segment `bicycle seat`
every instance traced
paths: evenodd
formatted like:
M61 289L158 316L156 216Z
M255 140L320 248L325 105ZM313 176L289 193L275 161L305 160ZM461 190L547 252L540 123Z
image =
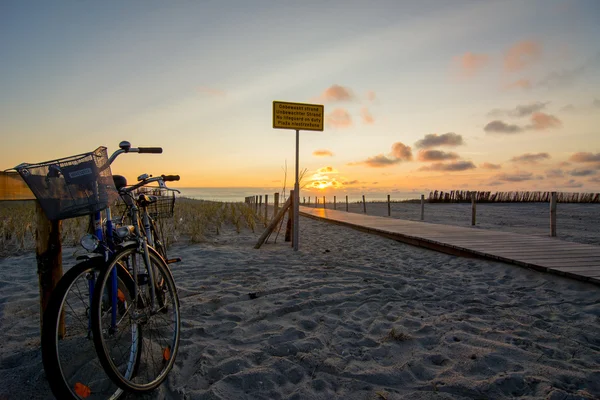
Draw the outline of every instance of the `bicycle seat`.
M137 200L138 204L142 207L145 207L151 204L156 202L159 198L156 196L151 196L144 194L140 194Z
M116 189L119 190L124 187L127 186L127 181L125 177L120 175L113 175L113 178Z

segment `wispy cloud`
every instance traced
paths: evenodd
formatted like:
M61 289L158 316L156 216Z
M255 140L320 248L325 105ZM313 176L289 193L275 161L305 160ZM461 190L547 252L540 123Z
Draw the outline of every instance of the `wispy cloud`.
M558 118L552 115L540 112L535 112L530 116L531 124L525 126L521 126L514 124L507 123L501 120L495 120L490 122L484 126L484 131L488 133L513 134L522 132L528 130L544 130L562 127L562 122Z
M324 103L333 102L341 102L354 101L355 97L351 89L337 84L333 84L333 85L323 91L320 96L314 99L314 101L319 102L326 102Z
M479 168L493 170L501 169L501 165L499 164L494 164L486 162L480 164Z
M363 107L362 109L361 107L361 116L363 123L368 124L372 124L374 123L374 119L367 107Z
M514 182L518 182L532 180L536 179L536 178L532 173L526 172L517 172L519 173L507 174L508 173L502 174L497 175L493 178L499 181Z
M425 149L433 147L442 146L450 146L450 147L462 145L464 142L462 136L458 134L451 132L439 135L437 134L429 134L425 135L423 139L420 140L415 143L415 147Z
M570 180L562 184L563 187L574 188L579 188L583 186L583 183L577 181L573 179Z
M455 62L459 69L460 75L467 77L471 77L477 75L484 67L488 65L489 61L489 56L485 54L479 54L468 52L464 54L455 58Z
M421 150L418 154L418 160L425 162L436 161L455 160L461 157L455 152L446 152L438 150Z
M375 101L376 99L376 93L372 90L368 90L366 94L366 99L371 102Z
M333 156L333 153L329 150L324 149L321 149L313 151L313 156L318 157L329 157Z
M518 133L523 131L524 129L514 124L509 124L504 122L500 120L495 120L490 122L484 127L484 131L490 133L513 134Z
M509 72L519 71L538 61L541 57L542 53L542 46L540 43L530 40L525 40L515 44L506 51L504 58L504 69Z
M352 166L361 165L365 165L369 167L379 168L391 166L398 164L403 161L408 161L412 160L412 151L411 147L407 146L400 142L395 142L392 146L392 151L388 156L381 154L371 157L363 161L349 163L348 165Z
M337 128L347 128L352 126L352 119L350 115L347 110L341 108L337 108L330 113L325 116L325 120L326 124L330 127Z
M530 153L527 153L522 155L513 157L511 160L512 162L530 164L534 164L539 162L540 161L545 160L551 158L549 154L547 153L538 153L534 154Z
M477 167L470 161L459 161L451 163L436 163L429 166L419 168L420 171L463 171L471 169L475 169Z
M532 125L529 125L531 129L539 130L543 130L552 128L556 128L562 126L562 122L556 117L545 113L539 112L534 112L531 117Z
M550 102L538 102L522 105L518 105L513 109L495 109L486 114L490 117L500 117L504 116L513 117L523 117L531 115L536 112L543 110Z
M597 173L597 171L596 170L586 169L575 169L571 171L570 170L569 175L574 176L587 176L596 175Z
M530 89L533 85L532 80L523 78L524 79L519 79L510 83L506 84L503 88L509 90L512 89L525 89L523 90Z
M584 163L593 162L600 162L600 153L596 153L596 154L589 152L577 152L570 156L569 161L576 162Z
M564 171L560 169L550 169L552 170L547 170L545 171L547 179L548 178L553 179L560 178L564 177Z

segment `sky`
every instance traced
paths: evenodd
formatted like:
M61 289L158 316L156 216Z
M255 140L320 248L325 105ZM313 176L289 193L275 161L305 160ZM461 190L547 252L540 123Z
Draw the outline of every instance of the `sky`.
M83 153L105 145L112 153L123 139L135 146L163 146L162 155L130 154L119 156L111 170L132 180L139 174L180 174L179 187L293 187L295 171L296 131L272 128L273 100L324 105L325 131L300 131L299 161L304 193L335 194L350 190L426 193L431 190L549 190L600 193L600 2L596 0L464 1L310 1L262 0L182 1L1 1L0 7L0 169Z

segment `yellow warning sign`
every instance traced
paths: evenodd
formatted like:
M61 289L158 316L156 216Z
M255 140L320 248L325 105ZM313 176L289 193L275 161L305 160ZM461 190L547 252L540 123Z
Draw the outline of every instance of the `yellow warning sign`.
M320 105L303 103L296 103L273 101L273 128L299 130L304 130L323 131L324 121L324 106Z

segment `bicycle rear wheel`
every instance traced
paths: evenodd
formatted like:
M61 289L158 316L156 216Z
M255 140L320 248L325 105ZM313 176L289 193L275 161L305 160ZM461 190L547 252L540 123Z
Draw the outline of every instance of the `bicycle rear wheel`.
M118 399L124 391L113 383L99 362L92 339L90 318L91 296L96 279L104 263L102 259L96 258L79 263L66 272L53 292L43 317L43 322L41 343L43 364L50 387L57 399ZM131 302L133 287L133 278L122 268L118 273L119 308L126 309ZM61 325L61 319L64 319L64 329Z
M174 281L168 267L162 257L152 248L148 246L150 266L155 272L155 282L162 282L155 287L156 301L153 308L147 267L144 261L144 255L135 244L125 248L118 253L110 265L100 274L92 303L92 326L95 347L100 361L106 372L117 385L127 391L141 393L153 390L162 383L173 366L178 349L180 332L179 301ZM138 287L137 301L133 302L132 310L123 318L118 320L115 326L106 313L102 314L104 293L111 291L111 272L120 265L132 271L135 265L137 272L136 282ZM140 358L139 365L135 376L128 375L132 360L136 356ZM143 331L141 343L132 343L132 339L137 339L136 335L131 335L134 330ZM132 353L139 350L139 354Z

